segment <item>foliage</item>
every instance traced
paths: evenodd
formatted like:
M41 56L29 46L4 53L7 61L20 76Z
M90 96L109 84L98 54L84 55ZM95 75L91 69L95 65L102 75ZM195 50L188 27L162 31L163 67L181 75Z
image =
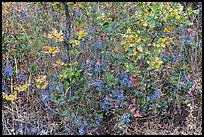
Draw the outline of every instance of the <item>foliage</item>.
M96 2L91 3L85 2L64 2L68 7L71 18L71 33L69 42L72 46L67 51L64 34L66 30L64 7L62 2L40 2L34 3L32 8L26 6L22 9L19 3L7 2L3 3L2 18L2 50L3 54L2 71L2 90L4 100L3 105L14 107L9 102L20 105L18 101L29 95L33 102L37 102L44 110L51 110L43 113L58 115L64 120L58 120L66 127L66 122L72 124L69 128L74 130L76 134L85 135L92 129L100 128L108 123L113 122L111 126L115 133L122 132L129 128L135 119L146 118L157 115L161 115L169 113L171 105L175 103L179 108L190 103L195 102L195 97L201 95L201 83L195 73L195 69L193 63L199 64L193 60L186 57L189 49L195 45L200 45L196 42L201 39L200 35L196 35L196 31L193 27L194 23L192 19L199 15L199 9L194 10L190 7L185 11L183 6L179 3L159 2L127 2L123 3L119 2L104 3ZM12 17L14 13L17 17ZM195 47L200 50L199 46Z

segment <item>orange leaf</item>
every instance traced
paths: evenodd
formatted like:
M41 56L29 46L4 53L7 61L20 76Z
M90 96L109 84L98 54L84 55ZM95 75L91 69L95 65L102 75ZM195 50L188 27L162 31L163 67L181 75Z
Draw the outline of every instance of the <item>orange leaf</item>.
M169 6L169 3L167 2L164 3L168 6Z
M44 48L45 51L51 52L52 51L52 47L46 46Z

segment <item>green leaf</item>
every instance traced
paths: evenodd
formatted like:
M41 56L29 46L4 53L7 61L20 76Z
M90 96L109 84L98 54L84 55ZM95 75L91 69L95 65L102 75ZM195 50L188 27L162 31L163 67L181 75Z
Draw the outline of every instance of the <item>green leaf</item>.
M62 6L59 10L60 14L61 13L65 10L64 9Z
M64 81L64 86L66 90L69 88L69 82L68 81Z
M118 124L117 128L122 131L123 130L124 130L125 123L123 122L125 121L120 121Z
M69 116L71 114L67 111L63 111L62 114L64 116Z
M138 96L139 95L139 91L135 90L134 89L135 96Z
M102 119L103 117L103 113L98 113L100 114L96 114L96 118Z
M96 127L97 126L93 121L91 124L90 122L90 127Z
M61 98L57 100L58 105L59 104L61 104L65 103L64 99L61 99Z
M75 84L76 83L76 79L74 77L72 80L72 84Z

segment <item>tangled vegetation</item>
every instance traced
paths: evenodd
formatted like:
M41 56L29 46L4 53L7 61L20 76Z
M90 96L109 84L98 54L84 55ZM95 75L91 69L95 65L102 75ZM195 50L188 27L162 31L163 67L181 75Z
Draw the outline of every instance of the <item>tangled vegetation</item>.
M2 98L2 114L3 134L72 134L83 135L88 134L92 135L105 134L201 134L202 108L202 83L201 79L202 43L202 8L200 4L192 5L188 3L168 2L97 2L32 2L23 3L18 2L2 2Z

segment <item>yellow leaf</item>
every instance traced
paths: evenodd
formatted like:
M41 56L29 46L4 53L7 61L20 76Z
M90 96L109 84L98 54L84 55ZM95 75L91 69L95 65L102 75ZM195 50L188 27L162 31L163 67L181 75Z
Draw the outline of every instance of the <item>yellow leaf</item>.
M80 41L76 40L76 45L79 45L80 43Z
M55 57L56 55L55 51L54 53L53 51L52 56Z
M44 89L47 87L48 83L48 81L46 81L42 87Z
M163 63L161 59L157 57L156 56L155 61L156 63L161 64Z
M125 48L125 52L127 52L129 48L127 45Z
M136 51L135 50L133 54L134 56L139 52Z
M102 17L101 18L103 22L105 19L105 15L106 14L102 13Z
M29 84L26 84L22 86L25 91L27 88L28 88Z
M19 87L15 87L14 90L19 91L20 91L20 88Z
M180 17L177 13L175 17L176 19L180 19Z
M22 87L16 87L15 86L14 91L19 92L19 93L24 91L25 89L23 88L26 88L24 84Z
M58 59L54 62L58 64L60 61L60 59Z
M166 46L163 42L161 45L162 48L165 48Z
M2 95L4 96L2 97L9 101L13 101L12 102L17 98L17 91L14 91L13 95L8 95L4 93Z
M37 88L39 89L40 88L40 84L37 84Z
M140 38L135 41L139 43L141 40Z
M138 59L141 59L143 57L139 56L138 55Z
M128 30L127 28L126 33L130 33L131 31L130 27L128 27Z
M6 93L2 92L3 99L4 97L7 101L8 95Z
M81 8L83 7L82 3L80 2L76 2L76 5Z
M13 96L14 99L18 98L17 97L17 91L14 91Z
M143 50L141 46L139 46L137 47L138 51L143 52Z
M41 79L43 82L46 78L46 75L44 75Z
M145 50L146 55L147 54L151 54L150 53L147 47Z
M74 40L73 41L72 39L68 41L72 44L74 43Z
M73 61L70 65L74 66L78 65L78 62L76 60L74 63Z
M169 32L169 31L166 27L164 30L165 33Z
M57 9L58 9L59 11L62 6L60 4L56 4Z
M130 44L125 44L124 47L125 52L127 52L130 46L128 45Z
M160 42L163 43L165 42L165 37L164 39L160 38Z
M171 12L176 13L178 12L178 9L175 9Z
M96 19L98 20L102 17L98 17Z
M156 69L160 68L160 66L161 65L157 64L155 66Z
M148 25L149 24L145 21L143 24L143 26L147 27Z

